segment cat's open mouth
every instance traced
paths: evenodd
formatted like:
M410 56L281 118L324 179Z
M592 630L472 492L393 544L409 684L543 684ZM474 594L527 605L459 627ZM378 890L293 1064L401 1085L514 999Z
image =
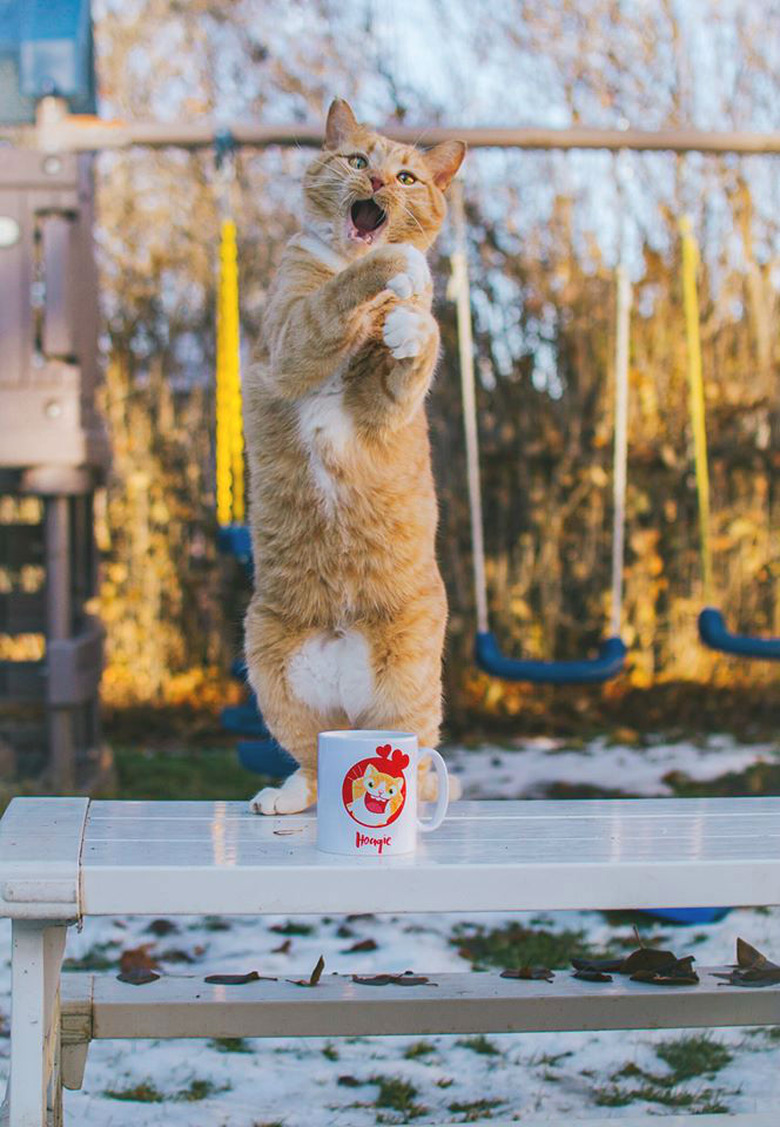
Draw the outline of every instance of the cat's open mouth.
M387 221L387 213L372 199L363 199L355 202L351 207L348 225L350 238L371 244Z
M379 814L384 814L385 812L388 800L386 799L378 799L366 793L365 798L365 806L369 812Z

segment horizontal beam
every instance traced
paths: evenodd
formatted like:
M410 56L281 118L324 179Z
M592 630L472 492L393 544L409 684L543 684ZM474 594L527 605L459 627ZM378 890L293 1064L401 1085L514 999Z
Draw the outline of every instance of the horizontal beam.
M36 128L16 131L17 141L48 152L84 152L133 147L198 149L212 147L216 134L229 133L237 145L253 148L282 147L321 147L323 139L321 124L268 124L257 122L216 122L206 119L188 123L144 121L133 122L104 120L92 116L67 115L58 99L42 99ZM516 148L526 150L618 150L756 154L780 154L780 132L709 131L691 128L672 128L652 131L630 128L623 130L580 126L561 129L541 127L508 128L500 127L465 128L434 126L412 126L390 123L380 127L385 135L401 142L426 146L457 138L474 148Z
M255 981L239 986L208 985L199 977L165 977L139 988L102 975L65 975L63 979L63 1015L68 1024L91 1015L91 1034L93 1039L396 1035L715 1027L780 1024L780 989L724 988L711 972L699 969L700 985L689 987L638 984L617 975L612 983L591 983L573 978L569 971L557 972L552 982L505 979L497 973L456 973L431 975L429 983L407 987L362 985L343 975L324 975L316 988L301 987L284 979Z

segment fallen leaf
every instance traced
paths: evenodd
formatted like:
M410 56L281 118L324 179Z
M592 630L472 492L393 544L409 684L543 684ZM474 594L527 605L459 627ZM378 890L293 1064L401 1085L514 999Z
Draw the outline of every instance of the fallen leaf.
M372 938L368 938L355 943L341 953L353 953L374 951L378 949L378 945Z
M768 959L764 954L744 940L738 937L737 940L737 962L739 967L755 969L756 968L765 968L780 969L777 964Z
M613 976L598 969L586 968L576 970L572 977L586 981L593 982L613 982Z
M318 984L325 966L325 960L321 954L313 970L309 979L293 980L286 980L292 984L304 987L316 987Z
M353 1076L351 1075L342 1075L338 1077L337 1082L339 1086L354 1088L360 1086L362 1082Z
M124 975L134 971L151 971L159 969L158 959L151 953L155 945L150 943L141 945L136 948L125 949L120 956L120 970Z
M507 969L501 972L500 977L508 979L532 980L536 981L543 980L550 982L554 980L554 975L552 971L545 967L541 966L526 966L516 969Z
M640 947L625 958L618 972L622 974L632 976L636 973L649 973L656 969L667 966L676 961L676 957L673 952L659 950L654 948Z
M616 973L620 973L625 959L623 958L599 960L595 960L579 958L572 958L571 962L577 972L602 973L606 975Z
M780 984L780 966L767 958L764 954L741 938L737 938L737 964L726 974L715 974L714 977L724 980L725 984L747 987L762 987Z
M687 956L681 959L672 958L667 964L646 969L640 969L631 975L631 980L650 984L675 986L696 985L700 981L698 975L693 968L694 956Z
M132 968L117 975L117 979L122 982L130 985L139 986L159 980L161 976L153 971L140 968Z
M205 982L210 984L227 985L241 985L260 980L273 981L278 981L274 978L266 978L254 970L247 973L241 974L215 974L206 976Z
M146 931L158 937L165 937L171 934L178 932L178 927L173 921L161 918L153 920L146 929Z
M272 949L272 953L289 954L292 944L292 939L288 937L288 938L283 941L280 946Z
M400 974L380 974L372 976L366 976L352 975L352 981L361 985L384 986L390 985L407 986L415 986L429 983L430 981L426 976L416 975L410 971Z

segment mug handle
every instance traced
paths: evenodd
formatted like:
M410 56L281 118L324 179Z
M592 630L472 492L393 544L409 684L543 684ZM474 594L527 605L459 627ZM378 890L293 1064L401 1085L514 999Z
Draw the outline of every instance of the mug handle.
M420 758L427 756L431 758L438 781L438 794L433 814L429 820L424 821L419 818L417 820L420 831L426 833L433 831L441 825L447 812L449 801L449 782L447 769L444 760L437 750L426 747L420 747Z

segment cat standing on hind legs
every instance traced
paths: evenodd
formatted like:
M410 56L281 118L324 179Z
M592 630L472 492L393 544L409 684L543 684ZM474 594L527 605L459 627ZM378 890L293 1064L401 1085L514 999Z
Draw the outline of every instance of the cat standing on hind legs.
M391 141L357 122L347 102L336 100L329 109L324 148L305 173L303 230L288 243L269 293L260 346L244 388L255 589L246 617L245 648L249 679L269 729L301 766L281 787L261 789L251 806L262 814L294 813L308 807L316 796L317 733L327 728L377 728L415 732L422 745L436 747L441 719L441 663L447 607L434 549L437 515L425 406L439 351L439 329L431 314L432 282L425 257L447 213L443 193L464 159L465 144L447 141L427 151ZM421 780L421 796L429 798L433 776Z

